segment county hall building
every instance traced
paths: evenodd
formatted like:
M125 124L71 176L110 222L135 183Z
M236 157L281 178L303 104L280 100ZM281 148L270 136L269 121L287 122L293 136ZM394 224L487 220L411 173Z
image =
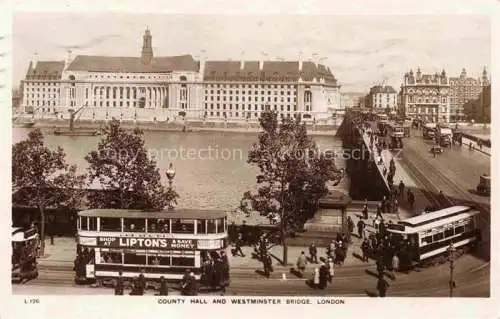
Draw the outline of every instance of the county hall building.
M100 120L114 118L128 120L162 121L184 118L189 120L240 121L256 121L262 111L268 107L279 112L281 117L292 117L300 113L304 119L315 120L329 119L340 107L340 85L328 67L309 61L258 61L206 61L203 57L198 62L190 55L159 57L153 56L152 37L150 31L146 29L143 39L143 45L140 57L89 56L79 55L73 58L69 55L65 61L31 61L25 79L22 83L22 109L26 112L34 112L37 117L69 117L69 110L81 110L80 118Z

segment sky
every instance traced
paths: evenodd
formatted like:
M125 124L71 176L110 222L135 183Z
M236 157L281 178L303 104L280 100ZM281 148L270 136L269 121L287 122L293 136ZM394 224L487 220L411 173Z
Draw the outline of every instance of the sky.
M322 15L207 15L71 13L16 13L13 17L12 39L13 43L13 86L17 85L24 76L30 60L36 52L39 60L65 60L67 46L76 46L72 54L123 56L139 56L142 44L142 36L147 26L151 30L155 56L162 56L190 54L197 58L204 49L207 60L260 60L273 60L278 57L287 60L297 60L301 51L304 60L323 58L322 63L328 66L338 80L343 92L366 91L373 85L384 83L399 88L404 72L420 67L423 73L434 73L443 69L451 76L458 76L464 67L471 76L478 77L485 66L489 71L490 61L490 16L472 15L400 15L384 16L364 15L348 16Z

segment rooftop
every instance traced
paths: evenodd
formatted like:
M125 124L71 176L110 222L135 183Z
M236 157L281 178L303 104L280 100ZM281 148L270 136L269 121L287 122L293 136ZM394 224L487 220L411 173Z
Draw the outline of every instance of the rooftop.
M374 86L370 89L370 93L372 94L383 93L392 93L396 94L397 93L395 89L391 86L386 86L376 85L378 86Z
M212 219L223 218L227 216L226 211L212 210L182 209L155 211L128 210L114 209L91 209L89 210L81 211L77 214L80 216L105 217L124 218L141 218L174 219Z
M143 64L140 57L124 57L102 56L96 56L78 55L71 63L68 67L68 70L73 71L106 72L139 73L163 73L175 71L198 71L199 67L198 62L194 60L191 55L186 55L166 57L154 57L150 64Z
M323 77L325 82L330 84L337 85L337 81L329 68L320 64L317 65L312 62L303 62L302 66L302 70L299 71L299 61L264 61L261 71L259 61L207 61L205 65L204 75L204 79L210 81L220 80L237 81L296 81L300 78L305 81L312 81L314 77L318 81Z
M51 79L56 80L61 79L62 72L64 68L65 62L63 61L38 61L34 67L33 62L29 64L28 70L26 75L26 79L44 79L48 80Z

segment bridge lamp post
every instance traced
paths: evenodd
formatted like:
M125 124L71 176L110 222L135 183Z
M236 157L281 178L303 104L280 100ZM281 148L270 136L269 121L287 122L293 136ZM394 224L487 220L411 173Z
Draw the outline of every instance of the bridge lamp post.
M172 163L170 163L169 167L166 172L166 175L168 179L169 185L168 193L171 195L172 193L173 195L173 186L172 188L173 180L174 178L176 173ZM175 200L175 198L171 199L170 198L168 205L168 210L173 210L174 208L173 203Z
M454 254L456 250L456 249L453 244L454 243L450 243L450 245L447 250L449 254L449 266L450 270L449 289L449 297L453 297L453 289L455 288L454 275Z

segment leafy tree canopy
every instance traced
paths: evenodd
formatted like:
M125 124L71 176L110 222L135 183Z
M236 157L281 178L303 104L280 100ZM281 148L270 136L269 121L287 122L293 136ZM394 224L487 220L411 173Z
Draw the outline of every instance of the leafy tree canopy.
M320 152L315 142L307 135L306 126L300 119L285 119L279 124L276 112L266 111L261 114L260 123L263 130L258 137L258 142L254 144L248 155L248 163L258 166L260 171L257 176L258 191L254 193L245 192L241 201L240 209L247 213L257 213L264 216L283 218L281 225L285 232L301 227L306 220L314 213L321 198L326 195L328 191L326 185L328 181L338 179L340 171L336 169L333 156Z
M98 144L97 150L91 151L85 158L89 164L88 172L90 183L98 182L105 191L89 195L89 203L92 208L146 209L162 209L171 202L176 202L178 195L174 190L166 189L162 184L159 170L156 166L156 162L148 157L148 152L146 148L142 130L136 129L131 133L127 132L120 127L119 121L113 119L105 131L105 135Z
M44 137L41 130L37 129L30 132L27 139L17 143L12 146L12 167L13 203L43 208L52 207L76 207L80 202L84 184L85 176L76 174L76 166L67 164L65 158L65 154L62 148L58 147L54 152L44 145Z

